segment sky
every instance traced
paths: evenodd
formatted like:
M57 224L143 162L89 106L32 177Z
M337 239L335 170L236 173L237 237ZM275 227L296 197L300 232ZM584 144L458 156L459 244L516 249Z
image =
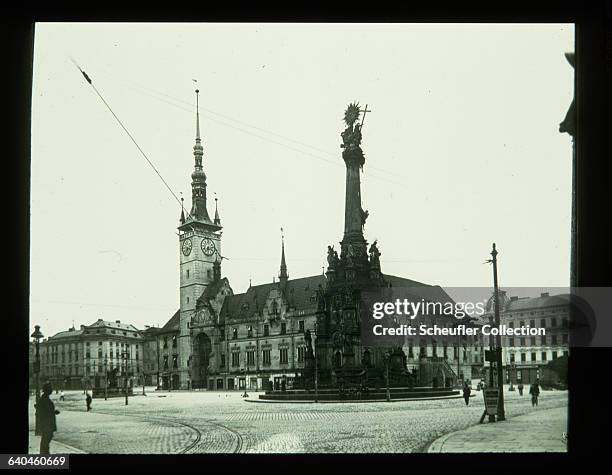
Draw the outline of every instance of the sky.
M354 100L370 109L364 124L362 146L366 159L362 176L362 202L369 215L364 232L369 243L377 238L383 272L430 284L459 287L492 285L491 267L484 264L495 241L498 252L499 282L502 287L563 287L569 284L572 139L558 130L573 97L574 73L563 54L574 50L574 25L548 24L222 24L38 23L35 28L32 122L31 177L30 324L40 324L45 337L101 318L134 324L162 326L179 307L179 204L72 62L78 63L175 193L190 207L195 129L195 87L200 90L200 116L210 215L217 196L222 226L223 271L236 294L253 285L270 282L279 272L282 226L290 279L322 273L328 245L338 245L343 233L345 170L340 147L345 107Z

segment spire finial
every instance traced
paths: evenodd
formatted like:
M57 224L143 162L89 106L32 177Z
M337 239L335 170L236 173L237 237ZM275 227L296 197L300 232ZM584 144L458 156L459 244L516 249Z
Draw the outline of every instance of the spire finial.
M284 232L282 227L280 228L281 234L282 245L281 260L279 278L281 282L285 282L288 278L287 268L285 256L284 243Z
M200 141L200 135L199 114L199 89L195 88L196 98L196 142L199 143ZM196 84L197 86L197 80L193 80Z
M217 194L218 193L214 192L215 198L215 213L214 222L216 225L220 225L220 219L218 211L218 201Z

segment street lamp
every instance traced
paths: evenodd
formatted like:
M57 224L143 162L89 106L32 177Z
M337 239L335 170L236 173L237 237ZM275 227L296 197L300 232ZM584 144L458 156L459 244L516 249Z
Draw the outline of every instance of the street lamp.
M105 385L105 394L104 398L106 402L107 399L108 379L108 373L107 369L108 361L107 356L105 353L104 363Z
M31 336L34 340L35 344L35 361L34 368L36 389L35 406L35 434L39 436L39 428L38 407L40 395L39 390L39 380L40 366L39 343L41 338L43 338L43 335L40 331L40 326L35 324L35 330Z
M390 398L389 377L389 363L390 355L387 351L384 355L385 368L386 378L386 398L387 402L390 402Z
M125 405L128 405L128 383L127 372L129 351L122 351L121 355L125 362L124 367L124 381L125 389Z
M315 395L315 403L318 403L318 356L316 352L317 327L318 327L316 321L313 329L314 331L314 342L313 346L314 360L314 375Z

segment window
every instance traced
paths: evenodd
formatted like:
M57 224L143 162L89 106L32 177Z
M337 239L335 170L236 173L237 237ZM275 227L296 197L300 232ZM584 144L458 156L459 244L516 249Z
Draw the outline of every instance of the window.
M569 356L569 352L566 350L564 351L563 352L563 356L567 357Z
M552 358L553 360L557 358L557 351L553 351L552 354Z
M510 356L510 361L511 363L515 363L515 357L514 353L511 353Z
M509 346L512 346L510 347L514 346L514 338L509 338Z
M269 349L264 349L262 352L263 365L270 365L271 363L271 350Z
M533 346L537 345L536 344L536 337L531 337L530 340L530 344Z
M521 353L521 362L526 362L526 355L525 353Z
M555 327L557 326L557 322L556 318L552 317L554 318L551 318L551 327Z
M177 355L174 355L173 358L173 368L176 369L178 368L178 359Z
M526 345L525 338L520 338L520 346L524 346Z
M186 277L189 278L190 276L190 272L188 268L186 271Z
M249 365L251 366L255 364L255 351L254 349L251 349L247 350L247 365Z
M164 355L164 369L167 370L168 368L168 356L166 355Z
M225 368L226 363L225 358L225 354L221 354L220 360L220 364L221 368Z
M305 329L305 322L304 320L300 320L299 322L298 320L299 330L298 330L300 333L304 333Z
M239 359L240 353L238 352L232 352L232 366L235 367L239 366Z
M269 324L264 324L263 335L265 336L269 336Z
M519 326L520 327L524 327L525 325L524 321L520 321Z
M168 348L168 344L167 337L164 337L163 342L163 348L166 349Z
M249 338L253 336L253 328L250 324L247 328L247 334Z
M530 320L530 327L533 328L535 327L535 320Z
M174 350L177 346L177 338L178 337L174 336L172 338L172 347Z
M283 335L287 334L286 333L286 322L281 322L280 334Z
M280 363L283 364L287 364L288 362L288 349L286 348L281 348L280 351Z
M552 335L551 337L552 343L551 341L552 345L556 345L558 344L557 339L557 335Z
M546 345L547 343L547 339L546 335L541 335L541 345Z
M531 355L531 361L536 361L537 357L536 353L534 352L532 352Z
M546 321L545 319L541 319L540 322L540 326L541 328L545 328L546 326Z
M304 362L305 352L305 348L304 346L300 346L296 349L298 350L298 355L297 353L298 359L298 363L300 363Z
M234 340L238 338L238 330L236 327L232 329L232 339L234 339Z
M542 351L541 356L542 361L547 361L547 352L543 352Z

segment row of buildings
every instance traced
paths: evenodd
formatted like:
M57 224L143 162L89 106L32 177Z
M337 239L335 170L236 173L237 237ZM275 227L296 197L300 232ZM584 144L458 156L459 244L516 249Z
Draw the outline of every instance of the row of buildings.
M338 387L358 376L379 384L391 359L399 380L408 381L416 374L420 385L456 385L460 380L482 378L486 367L484 350L489 346L481 337L467 337L458 346L430 339L415 346L407 344L390 351L362 344L359 329L360 291L367 288L406 287L421 289L442 299L450 299L441 287L383 273L377 241L368 246L363 233L369 212L362 209L360 175L365 159L361 146L363 120L358 104L350 104L345 114L346 129L342 134L342 156L346 165L345 226L339 256L333 245L327 247L328 268L325 274L289 279L283 238L281 243L279 280L249 287L244 293L235 294L227 277L222 276L221 221L216 204L213 218L208 214L202 142L197 111L193 170L191 174L192 204L190 211L182 210L179 223L180 289L179 308L163 326L138 329L129 324L102 320L57 334L43 341L40 347L40 377L64 388L104 387L110 379L122 378L123 384L145 384L167 389L239 390L290 387L295 380L312 371L313 361L322 383ZM508 379L528 382L537 377L540 366L566 353L568 337L568 301L564 297L543 295L536 298L503 297L501 304L504 323L522 326L525 321L552 329L550 340L524 338L505 342L504 357ZM487 313L476 325L484 323L493 316L490 304Z
M325 277L288 280L284 285L286 293L291 296L290 302L284 306L274 306L274 297L281 294L282 281L251 287L244 294L240 294L223 308L227 323L224 334L208 354L206 349L191 349L190 367L206 371L206 385L192 382L203 380L202 375L190 375L188 389L205 388L210 390L263 389L284 380L289 382L304 370L307 351L306 330L314 331L314 316L316 312L316 288L325 281ZM90 325L81 325L79 329L71 328L43 340L39 348L41 381L51 381L55 388L75 389L105 386L109 373L115 371L121 379L127 376L128 384L156 386L162 389L180 389L179 311L163 326L138 329L130 324L99 319ZM541 369L557 358L568 355L569 323L569 308L567 295L551 295L544 293L537 297L510 297L500 292L501 324L516 327L528 325L532 328L546 328L546 336L503 337L503 358L506 381L528 383L541 376ZM485 376L487 366L484 352L490 344L487 338L477 336L465 340L465 345L459 346L444 341L430 342L422 347L404 346L407 369L415 371L423 358L437 358L446 361L460 379L479 379ZM36 349L32 343L30 355L32 384ZM492 305L480 322L492 322ZM192 361L208 355L208 361ZM195 340L203 346L211 344Z

